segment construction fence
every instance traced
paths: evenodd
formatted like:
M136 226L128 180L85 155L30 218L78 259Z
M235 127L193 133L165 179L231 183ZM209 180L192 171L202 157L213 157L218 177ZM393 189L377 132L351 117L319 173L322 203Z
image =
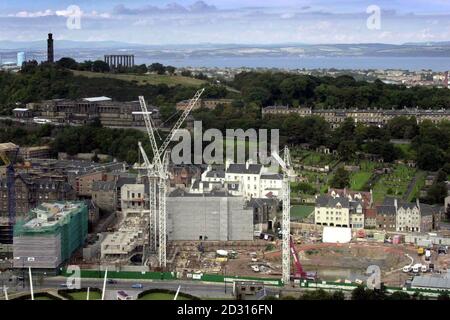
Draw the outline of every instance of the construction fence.
M245 281L263 282L266 286L275 286L282 287L281 279L275 279L251 277L228 276L197 273L187 274L187 279L195 281L213 282L220 283L229 283ZM113 279L124 279L165 280L182 280L179 274L172 272L137 272L115 271L108 271L107 277ZM314 290L318 289L331 290L352 291L362 284L325 281L314 281L306 280L298 281L298 280L293 283L306 290ZM411 295L419 293L425 296L435 298L443 292L438 290L418 289L410 289L399 287L386 287L387 292L392 293L398 291L402 291ZM105 271L93 270L81 270L81 278L104 278ZM67 277L71 276L73 274L67 272L67 270L63 270L61 275Z
M230 283L237 281L249 281L262 282L266 285L275 286L281 286L282 284L280 279L269 278L243 277L238 277L198 273L188 273L185 279L190 280L194 280L208 282L216 282L221 283L225 282ZM107 277L113 279L124 279L163 280L181 280L183 279L180 273L170 272L147 272L117 271L108 271ZM81 270L81 278L104 278L105 274L105 271L95 270ZM65 269L64 268L61 275L67 277L74 275Z

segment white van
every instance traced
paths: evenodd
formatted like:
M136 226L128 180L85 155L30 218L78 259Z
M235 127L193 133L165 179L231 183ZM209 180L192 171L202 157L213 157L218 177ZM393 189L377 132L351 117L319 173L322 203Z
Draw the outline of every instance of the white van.
M403 270L403 272L407 273L411 272L412 268L409 264L408 266L404 266L402 270Z
M412 269L413 272L415 273L419 273L420 270L422 265L420 264L415 264Z

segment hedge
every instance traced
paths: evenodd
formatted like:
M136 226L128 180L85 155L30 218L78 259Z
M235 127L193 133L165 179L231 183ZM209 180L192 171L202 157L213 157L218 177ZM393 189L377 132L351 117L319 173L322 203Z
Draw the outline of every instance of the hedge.
M157 293L163 293L176 295L176 291L171 290L167 289L150 289L140 293L137 295L137 299L139 299L144 296L148 294ZM179 291L178 295L185 298L192 300L201 300L201 299L197 297L186 293L180 292Z
M85 292L87 292L87 289L79 288L81 289L59 289L58 292L59 295L69 300L75 300L73 296L69 295L72 293ZM101 290L98 288L90 288L90 292L98 292L96 293L102 294L102 290Z

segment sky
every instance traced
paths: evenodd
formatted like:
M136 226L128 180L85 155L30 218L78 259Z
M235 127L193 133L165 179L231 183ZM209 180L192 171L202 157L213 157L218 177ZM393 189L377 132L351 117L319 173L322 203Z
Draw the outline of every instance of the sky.
M398 44L412 42L450 41L450 0L245 0L169 0L94 0L0 0L0 40L28 41L45 39L48 32L52 32L56 40L99 41L116 41L154 45L207 43L264 44L299 43L308 44L365 43L387 43Z

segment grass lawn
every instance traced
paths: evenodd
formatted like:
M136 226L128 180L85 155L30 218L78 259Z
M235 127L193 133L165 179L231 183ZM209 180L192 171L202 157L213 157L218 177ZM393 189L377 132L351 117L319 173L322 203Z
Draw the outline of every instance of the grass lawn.
M35 300L55 300L57 299L53 299L49 297L43 296L39 297L35 297L34 301Z
M393 173L381 175L382 176L373 187L373 194L375 202L382 202L386 196L401 197L407 190L408 185L411 180L414 177L416 170L409 167L405 165L395 165Z
M174 298L174 294L162 293L150 293L140 298L139 300L173 300ZM183 297L179 295L177 298L177 300L190 300L190 299Z
M422 171L419 171L415 185L412 191L407 200L410 202L418 198L420 194L420 190L424 187L425 184L426 172Z
M306 157L300 162L305 165L319 166L323 166L327 165L331 166L334 163L335 159L332 155L323 154L323 153L312 152L308 152Z
M370 178L372 176L372 172L363 171L359 171L352 174L350 177L351 190L363 191L362 190L363 188L366 183Z
M314 212L314 206L299 205L295 205L293 206L292 206L290 211L291 217L291 219L297 220L299 219L303 219L307 217L313 212Z
M98 73L86 71L81 71L73 70L73 74L77 76L83 76L91 78L109 78L127 81L131 82L135 82L139 85L152 85L165 84L169 86L181 85L192 86L199 86L205 83L205 81L188 77L164 75L150 74L139 75L135 74L125 74L103 73Z
M84 292L77 292L68 294L73 297L76 300L86 300L87 296L87 291L82 291ZM92 292L92 290L89 294L89 300L100 300L101 298L101 294L97 292Z
M406 159L415 159L416 155L414 150L412 149L411 144L397 144L396 143L395 148L400 149Z

